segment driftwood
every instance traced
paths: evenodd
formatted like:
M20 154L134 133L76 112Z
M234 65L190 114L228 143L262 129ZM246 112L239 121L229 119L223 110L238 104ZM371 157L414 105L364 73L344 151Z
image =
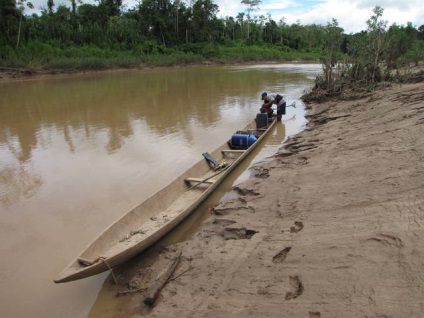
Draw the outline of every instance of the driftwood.
M171 276L175 270L177 266L181 256L182 251L180 249L174 258L173 257L167 266L156 278L148 289L145 295L144 303L149 306L153 306L154 303L160 291L168 281Z

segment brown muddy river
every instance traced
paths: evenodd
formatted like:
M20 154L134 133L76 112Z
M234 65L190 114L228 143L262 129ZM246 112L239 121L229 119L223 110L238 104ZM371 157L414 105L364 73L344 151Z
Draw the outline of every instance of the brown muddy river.
M289 105L295 100L298 108L288 108L282 122L252 161L256 162L273 154L287 137L297 133L305 127L304 108L299 99L305 89L310 87L321 66L314 64L274 64L264 65L178 68L120 72L0 82L0 305L2 317L97 317L92 311L108 273L70 283L54 284L53 279L80 251L114 221L167 184L201 158L203 152L212 150L230 138L235 131L242 128L255 117L260 105L260 92L265 91L285 94ZM241 169L231 182L239 182L250 175ZM231 185L220 190L223 196Z

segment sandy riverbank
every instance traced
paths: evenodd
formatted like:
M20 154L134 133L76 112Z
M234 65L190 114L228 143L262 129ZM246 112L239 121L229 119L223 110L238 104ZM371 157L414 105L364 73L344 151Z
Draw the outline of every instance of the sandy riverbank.
M311 107L309 114L310 124L304 132L288 141L280 151L255 167L255 177L233 189L237 192L236 199L220 203L211 213L203 228L193 239L168 248L151 266L144 265L132 273L121 274L118 279L134 289L141 288L161 270L174 249L182 248L182 255L173 279L163 288L152 309L144 305L142 291L120 297L121 316L181 317L421 317L424 309L424 83L393 86L376 92L370 98L346 102L331 102Z

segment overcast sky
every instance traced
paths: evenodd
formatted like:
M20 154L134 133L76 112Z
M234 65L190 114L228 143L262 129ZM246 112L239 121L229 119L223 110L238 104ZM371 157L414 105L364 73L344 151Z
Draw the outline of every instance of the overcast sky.
M405 26L409 21L417 28L424 24L424 6L421 0L263 0L258 8L250 15L255 16L271 14L271 17L277 22L284 17L287 24L291 24L300 21L301 25L318 24L325 25L334 18L338 21L340 27L344 29L345 33L355 33L366 29L366 21L373 13L372 11L375 6L381 6L384 10L383 19L388 21L390 25L394 23ZM246 12L247 6L242 4L240 0L214 0L220 10L217 16L222 17L231 16L235 18L239 12ZM34 5L36 10L39 12L41 7L46 7L47 0L30 0ZM123 4L130 8L134 7L138 0L123 0ZM62 3L70 7L70 0L54 0L56 7ZM84 3L94 3L94 0L83 0ZM191 1L184 1L188 3Z

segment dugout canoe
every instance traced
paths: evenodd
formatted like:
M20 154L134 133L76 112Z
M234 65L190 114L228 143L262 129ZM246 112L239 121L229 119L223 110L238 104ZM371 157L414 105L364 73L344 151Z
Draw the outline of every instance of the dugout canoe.
M54 280L55 283L63 283L89 277L101 273L126 262L146 249L163 237L194 211L220 184L231 172L240 163L261 143L264 138L272 129L277 121L275 117L268 119L259 113L256 118L241 131L235 132L229 141L219 147L211 153L205 153L202 159L172 182L134 208L110 226L80 253L69 265L64 268ZM258 139L246 149L242 145L234 144L234 136L241 137L245 134L249 135L253 132Z

